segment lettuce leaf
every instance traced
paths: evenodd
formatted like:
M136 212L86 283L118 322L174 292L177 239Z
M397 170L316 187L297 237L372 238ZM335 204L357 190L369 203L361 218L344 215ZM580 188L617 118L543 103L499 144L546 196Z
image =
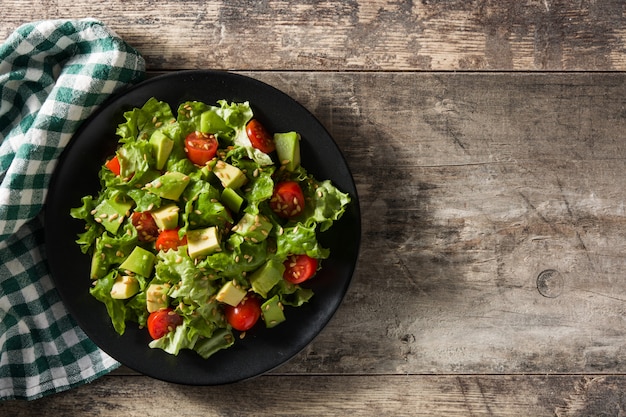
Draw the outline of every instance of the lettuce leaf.
M90 294L105 305L116 333L121 334L125 333L127 313L125 302L122 300L113 299L110 295L111 290L115 281L118 276L118 272L114 270L107 275L97 280L94 286L90 288Z

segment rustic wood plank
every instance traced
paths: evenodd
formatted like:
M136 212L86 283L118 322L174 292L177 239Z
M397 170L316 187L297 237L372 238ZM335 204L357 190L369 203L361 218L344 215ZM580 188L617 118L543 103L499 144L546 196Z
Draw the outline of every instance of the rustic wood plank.
M183 3L116 0L101 2L85 0L3 0L0 21L0 40L25 21L55 18L95 17L102 20L133 45L146 57L149 68L156 70L203 68L246 70L562 70L625 70L624 42L626 37L624 2L616 0L600 2L574 2L559 0L502 2L487 0L470 1L420 2L384 0L332 1L312 1L190 0Z
M202 415L207 417L252 415L257 416L353 415L362 416L473 416L477 415L582 417L592 415L619 415L626 410L626 403L622 394L626 376L569 375L541 376L467 376L417 376L413 375L379 376L267 376L231 385L212 387L193 387L173 385L140 377L110 376L70 391L31 402L16 401L0 404L0 413L4 416L40 416L43 409L49 415L73 417L77 415L144 417L174 415L182 417Z

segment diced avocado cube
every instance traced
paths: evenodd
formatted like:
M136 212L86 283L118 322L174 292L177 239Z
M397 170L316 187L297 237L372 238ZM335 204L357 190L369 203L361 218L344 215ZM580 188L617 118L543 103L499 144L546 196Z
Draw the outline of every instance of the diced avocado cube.
M168 292L170 288L170 284L150 284L146 291L146 303L147 311L151 313L168 307Z
M108 200L110 205L121 215L126 215L129 211L134 205L134 200L124 194L116 193L113 197Z
M231 188L227 187L222 191L221 195L221 199L225 206L235 213L239 212L244 201L244 198Z
M156 169L160 170L164 167L167 160L172 150L174 145L174 141L167 136L160 130L155 130L151 136L149 142L152 146L156 162Z
M167 172L146 185L147 190L152 193L166 199L177 201L187 186L190 181L189 176L179 172Z
M127 200L117 196L106 200L104 200L95 208L94 217L95 221L102 224L109 233L116 234L124 220L128 212L133 206L134 202L130 198Z
M247 295L247 290L242 288L234 281L229 281L217 292L216 299L221 302L233 306L237 306L243 299Z
M246 175L238 168L223 161L219 161L214 165L213 171L222 184L223 188L228 188L237 189L246 183L247 179Z
M98 279L104 277L108 273L109 269L109 263L105 261L102 252L95 251L92 257L91 267L90 271L90 275L92 279Z
M208 255L219 250L220 248L220 241L217 227L213 226L201 229L192 230L187 232L188 252L189 256L194 259L200 257Z
M151 212L152 215L159 230L165 230L176 229L178 225L179 211L179 207L175 204L168 204Z
M276 295L271 298L263 303L261 307L262 314L267 328L272 328L286 320L283 310L283 306L279 299L280 298Z
M249 239L255 243L260 242L266 239L274 224L263 215L254 215L247 213L245 213L235 227L233 227L233 231Z
M274 134L274 140L278 157L281 165L286 167L284 168L291 172L298 168L301 160L300 155L300 135L295 132L289 132L285 133L278 133Z
M136 277L125 275L119 275L116 279L112 287L110 294L112 298L117 299L127 299L133 296L139 292L139 283Z
M130 254L122 263L119 268L124 271L128 271L145 277L149 277L152 271L155 259L155 255L151 252L138 246L137 245Z
M270 290L282 279L285 268L283 264L272 259L270 259L262 266L251 274L249 278L253 291L265 298Z
M200 131L206 133L215 133L229 129L225 121L213 110L209 110L204 112L200 115Z

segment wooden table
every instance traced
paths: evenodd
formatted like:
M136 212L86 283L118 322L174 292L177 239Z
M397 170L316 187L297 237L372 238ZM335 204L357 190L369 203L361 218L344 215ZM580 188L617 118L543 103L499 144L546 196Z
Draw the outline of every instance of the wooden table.
M243 383L214 387L185 387L159 382L124 368L80 388L32 402L0 403L1 415L74 415L130 416L423 415L617 416L626 413L626 143L625 2L489 1L298 1L210 0L169 1L3 0L0 37L4 38L21 23L40 19L90 16L100 18L144 55L150 72L203 68L230 70L252 76L285 91L310 109L333 135L352 169L361 201L363 232L359 264L344 303L322 334L291 362L266 375Z

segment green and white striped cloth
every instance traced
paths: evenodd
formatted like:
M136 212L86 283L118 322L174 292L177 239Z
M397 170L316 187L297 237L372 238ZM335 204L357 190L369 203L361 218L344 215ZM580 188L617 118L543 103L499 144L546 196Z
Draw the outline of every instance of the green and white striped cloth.
M119 364L95 346L78 327L66 310L55 289L47 269L43 229L42 212L50 178L59 156L81 123L108 97L118 89L143 79L146 65L141 55L96 19L43 21L22 25L0 45L0 347L0 399L34 399L86 383L116 368Z

